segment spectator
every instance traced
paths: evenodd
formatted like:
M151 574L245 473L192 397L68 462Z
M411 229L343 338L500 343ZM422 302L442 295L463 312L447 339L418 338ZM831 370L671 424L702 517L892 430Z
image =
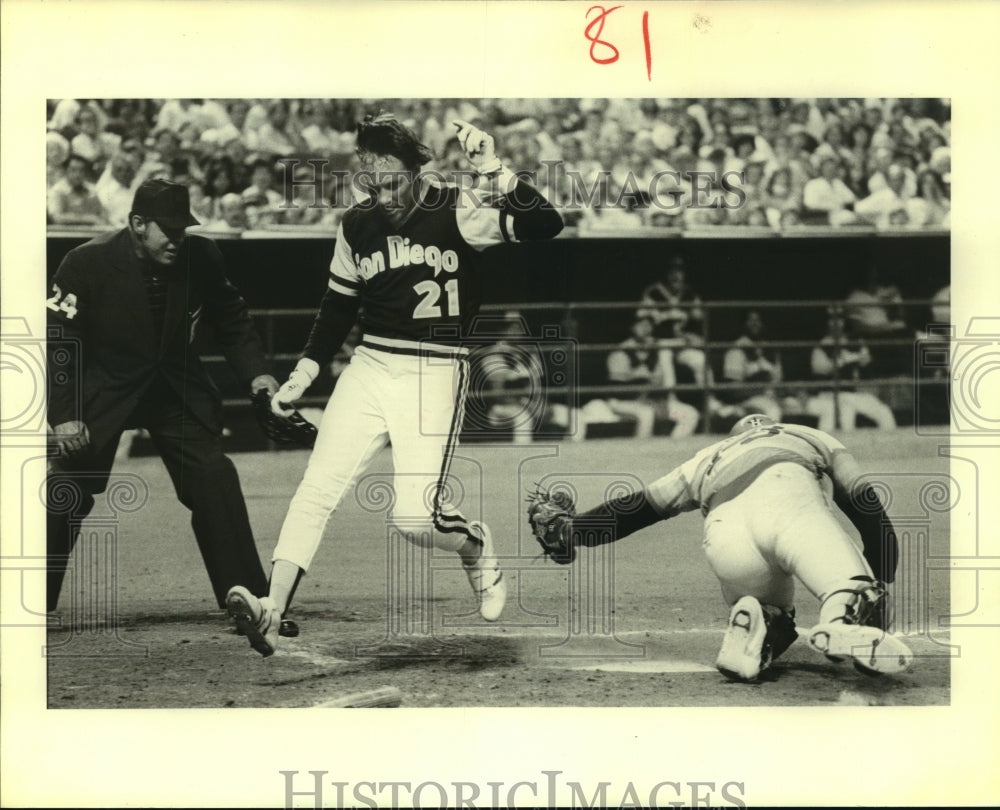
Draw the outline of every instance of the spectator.
M198 111L198 105L193 99L168 99L163 103L157 116L154 128L155 131L166 129L179 133L184 125L194 122Z
M803 193L803 211L817 217L816 223L840 226L854 223L857 219L851 210L855 202L855 196L840 178L840 165L837 157L827 156L820 160L820 176L809 180L805 185Z
M308 227L319 225L323 223L323 219L328 210L328 206L321 195L320 190L311 184L314 174L313 165L305 164L297 167L293 176L292 198L289 207L283 200L276 213L275 220L280 225L292 225Z
M242 192L242 198L246 206L247 215L251 228L263 227L276 221L283 198L273 187L275 183L273 166L269 160L260 159L254 162L251 178L251 185Z
M907 201L906 210L909 215L911 223L917 227L948 227L950 223L950 201L944 183L936 172L928 169L923 171L918 178L918 196Z
M210 219L217 219L221 217L220 202L225 195L239 191L232 161L227 157L221 157L212 161L206 170L205 187L206 196L212 201L212 210Z
M769 224L776 230L781 228L783 224L783 216L787 211L797 214L801 206L801 196L793 187L791 170L785 169L779 169L772 174L767 182L763 202L766 211Z
M583 215L578 224L578 236L599 236L618 235L643 228L642 216L637 208L630 208L624 200L620 202L609 191L606 186L599 193L599 198L594 204L583 211Z
M102 132L98 112L90 105L81 108L77 118L78 134L73 137L71 143L72 153L79 155L89 161L95 176L99 176L103 171L108 161L120 143L121 139L113 134Z
M63 135L56 131L49 131L46 136L46 188L49 189L64 177L66 161L70 154L70 144Z
M851 127L849 135L850 137L849 149L851 154L851 160L853 164L860 167L867 172L867 168L870 157L872 130L865 122L858 122Z
M777 350L765 348L761 344L764 333L764 322L759 310L749 310L746 316L743 332L724 356L722 377L725 383L739 383L738 387L719 390L718 397L725 403L736 406L742 413L755 412L762 413L780 422L783 411L778 399L777 385L782 382L783 374L781 357Z
M232 141L241 140L245 137L243 129L250 106L246 100L236 99L227 103L225 110L227 118L218 120L215 125L205 129L201 134L200 139L204 143L223 148Z
M861 371L871 364L872 357L869 348L862 340L850 340L846 332L846 321L840 307L834 307L828 312L827 333L813 349L811 355L811 369L814 380L830 383L829 387L824 386L809 398L806 408L808 413L818 417L818 429L828 433L836 428L838 412L840 429L852 432L856 427L856 417L860 415L872 420L879 430L895 430L896 422L892 410L870 391L858 390Z
M813 154L813 163L818 163L828 157L832 157L842 165L847 165L854 162L854 156L851 150L844 142L844 131L842 123L838 121L827 126L823 138L823 143L819 144Z
M267 121L261 125L252 138L247 140L250 150L269 155L283 157L308 153L309 149L301 133L298 121L292 117L289 104L285 99L271 100L267 105Z
M766 209L758 205L753 206L747 206L745 224L751 227L760 228L769 228Z
M60 99L55 105L47 125L48 130L58 132L69 141L78 133L77 121L81 107L80 101L74 99Z
M189 192L190 200L190 205L192 213L200 222L207 222L211 221L214 211L213 201L205 192L204 185L199 181L189 179L186 183Z
M760 162L748 162L743 169L743 178L742 187L746 196L746 207L761 206L764 196L765 191L764 176L764 164Z
M917 192L916 172L909 166L910 161L907 156L888 148L875 149L870 165L871 172L868 181L869 195L881 191L891 184L891 175L898 175L900 169L903 175L902 188L896 191L904 200L914 196Z
M905 204L908 197L905 190L905 186L907 178L905 170L901 166L894 164L888 169L886 185L873 192L868 196L858 201L855 205L854 211L860 219L881 228L889 227L891 217L894 213L905 209Z
M208 221L203 230L218 233L231 232L241 232L250 228L247 216L245 203L240 195L232 192L222 196L218 202L218 216Z
M49 191L47 205L48 215L51 222L58 225L85 225L98 226L106 223L104 211L92 185L87 181L91 168L89 162L80 155L71 155L66 162L64 178L58 181Z
M177 132L169 129L161 129L153 133L153 146L146 158L149 164L159 169L169 169L174 162L182 158L181 145L181 139Z
M305 145L304 152L308 152L313 157L328 157L336 151L338 147L340 134L333 129L330 124L330 112L329 103L321 100L305 100L302 107L302 119L303 127L300 133Z
M693 435L701 418L697 409L678 400L673 390L675 383L673 352L662 345L653 335L654 328L652 318L639 316L632 324L630 336L607 356L608 382L633 388L634 394L627 389L617 391L607 402L616 415L636 418L637 426L636 436L643 439L652 435L657 416L665 417L675 423L670 437L679 438Z
M95 191L110 224L117 228L126 226L137 186L139 160L138 153L120 150L113 155L95 186Z

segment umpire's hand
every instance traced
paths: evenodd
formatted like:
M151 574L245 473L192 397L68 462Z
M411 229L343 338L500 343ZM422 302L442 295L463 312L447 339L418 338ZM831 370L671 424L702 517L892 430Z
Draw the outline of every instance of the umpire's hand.
M255 395L262 390L266 390L271 397L279 390L279 385L276 379L270 375L266 374L257 376L251 383L251 395Z
M90 443L89 432L84 422L80 421L70 421L56 425L53 429L55 446L59 449L59 455L68 457L80 454L88 448Z

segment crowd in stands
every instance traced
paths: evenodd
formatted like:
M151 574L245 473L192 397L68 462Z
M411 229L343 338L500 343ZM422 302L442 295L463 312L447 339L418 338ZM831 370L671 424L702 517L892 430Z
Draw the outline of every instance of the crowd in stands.
M153 175L188 184L195 214L205 228L218 233L284 227L332 230L353 199L349 175L356 166L354 126L364 115L382 108L392 111L417 132L437 157L427 168L449 177L468 168L453 136L452 119L470 120L495 135L501 156L516 170L529 172L579 235L613 235L655 229L689 230L727 225L778 231L802 227L949 228L951 105L944 99L387 99L379 101L324 99L66 99L50 101L47 129L48 223L94 227L124 225L135 187ZM317 165L325 182L319 200L311 182Z

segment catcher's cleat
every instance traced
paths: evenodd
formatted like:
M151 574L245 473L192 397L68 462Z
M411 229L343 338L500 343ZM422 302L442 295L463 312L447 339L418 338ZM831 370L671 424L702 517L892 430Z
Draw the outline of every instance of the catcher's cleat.
M487 621L494 622L500 617L506 601L507 587L495 555L490 529L480 522L470 523L470 529L478 534L482 540L483 547L479 559L471 566L464 566L471 587L478 601L480 615Z
M763 651L767 664L762 669L771 663L787 650L799 637L795 627L795 615L794 608L787 610L771 605L764 604L762 607L767 627Z
M736 602L730 612L729 623L715 666L726 677L732 680L750 681L756 679L761 671L769 662L764 662L764 645L767 629L763 609L757 599L751 596L745 596Z
M243 586L234 586L228 592L226 602L228 612L235 622L239 631L247 637L253 649L265 657L271 656L276 650L281 622L280 614L270 597L257 598Z
M729 679L749 681L755 679L798 638L794 622L794 611L787 611L772 605L761 605L757 599L751 596L746 596L736 602L731 610L728 628L716 664L717 668Z
M292 638L298 636L300 632L298 624L294 620L286 619L282 619L279 628L279 636ZM238 635L246 635L237 625L234 632Z
M808 632L808 641L811 647L833 661L840 661L851 658L856 669L868 675L895 674L905 671L911 666L913 657L908 647L901 641L880 628L835 621L815 626Z

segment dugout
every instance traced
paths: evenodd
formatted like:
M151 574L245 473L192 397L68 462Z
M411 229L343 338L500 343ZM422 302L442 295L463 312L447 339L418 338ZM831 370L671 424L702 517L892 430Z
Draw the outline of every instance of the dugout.
M520 311L536 336L546 324L556 326L579 347L577 384L585 391L604 382L604 359L609 347L625 338L643 289L662 275L673 256L684 256L689 283L709 308L708 340L722 344L735 338L748 302L766 301L770 337L803 345L785 347L786 379L800 379L806 375L809 346L822 335L824 303L840 301L863 280L869 269L877 266L885 279L897 285L904 297L907 325L918 331L929 321L928 298L950 282L950 234L940 231L877 231L866 229L803 229L795 235L723 229L665 236L653 232L626 238L582 238L570 232L552 242L494 247L486 251L483 281L484 312ZM315 307L324 292L334 239L260 231L216 240L228 264L229 274L251 306L279 377L289 371L306 337ZM91 233L51 229L47 241L47 271L50 279L67 251L91 237ZM225 397L235 405L246 400L224 363L212 363L211 370ZM333 380L325 375L308 393L319 404L332 387ZM228 417L235 427L247 417L240 408Z

